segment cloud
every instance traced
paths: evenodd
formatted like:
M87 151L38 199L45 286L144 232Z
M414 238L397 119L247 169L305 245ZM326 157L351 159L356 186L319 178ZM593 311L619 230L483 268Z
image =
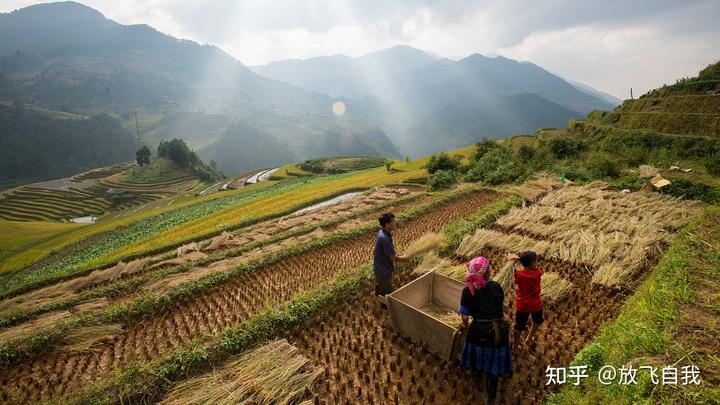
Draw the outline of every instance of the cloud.
M657 0L653 1L627 0L548 0L541 2L526 0L467 1L451 0L363 0L201 0L193 1L163 0L83 0L84 4L97 9L110 18L124 24L145 23L171 35L217 45L246 64L261 64L280 59L309 57L332 54L360 55L401 43L410 45L443 56L462 57L473 53L494 54L531 61L561 76L580 81L619 96L627 96L630 85L641 92L695 73L702 67L720 57L714 44L720 43L720 2L713 0ZM36 3L31 0L6 0L0 7L3 12Z

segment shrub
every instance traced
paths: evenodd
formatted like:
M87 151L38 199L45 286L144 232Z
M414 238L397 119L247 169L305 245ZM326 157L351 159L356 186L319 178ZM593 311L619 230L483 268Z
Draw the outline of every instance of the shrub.
M621 172L618 161L605 154L601 154L591 158L588 162L588 169L591 175L596 178L618 178Z
M711 157L706 161L705 166L705 167L709 173L714 175L716 176L720 176L720 153L717 153Z
M590 177L586 170L580 167L574 162L562 164L557 164L552 167L552 172L560 176L565 176L565 178L574 182L582 181L586 181L590 179Z
M518 151L517 152L517 156L518 160L522 161L527 162L533 159L535 155L535 150L536 149L531 146L527 145L521 145Z
M673 179L670 185L664 187L659 191L662 193L678 197L683 197L689 199L700 200L710 204L715 204L720 203L720 191L713 187L704 183L690 181L683 179Z
M579 153L588 149L588 145L584 141L570 137L565 136L551 139L548 143L548 147L555 157L559 159L563 159L577 156Z
M486 155L489 151L497 149L501 149L504 147L499 144L494 140L484 138L476 144L476 149L475 153L474 160L479 160Z
M439 171L457 171L460 165L459 160L455 158L450 156L446 153L441 153L436 155L431 156L430 160L427 166L428 173L433 174Z
M446 188L457 182L457 175L455 171L449 170L439 170L434 173L429 179L428 184L432 190L436 190Z
M698 75L698 79L705 80L720 80L720 62L716 62L716 63L709 65L700 71Z
M492 149L488 152L480 159L472 164L465 179L472 181L483 181L495 185L516 181L521 177L525 175L527 168L524 164L512 161L512 153L506 147L500 147Z

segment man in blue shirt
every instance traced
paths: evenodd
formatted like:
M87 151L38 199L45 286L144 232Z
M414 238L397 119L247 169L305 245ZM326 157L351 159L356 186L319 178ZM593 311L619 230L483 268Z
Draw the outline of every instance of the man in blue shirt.
M379 221L381 228L378 233L375 241L374 250L374 260L373 267L376 282L375 291L376 295L383 296L393 292L392 279L392 274L394 270L394 262L405 262L409 261L409 257L405 256L398 256L395 250L391 233L397 229L397 222L393 213L385 213L380 216Z

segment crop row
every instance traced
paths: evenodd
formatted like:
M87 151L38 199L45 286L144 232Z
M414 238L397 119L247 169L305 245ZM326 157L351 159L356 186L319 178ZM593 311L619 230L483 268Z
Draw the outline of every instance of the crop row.
M140 299L122 309L114 308L108 310L122 317L151 316L141 323L127 324L125 334L115 338L111 344L90 355L86 353L68 354L58 350L36 361L8 370L7 381L21 382L24 391L36 384L47 385L46 379L53 376L46 373L38 374L35 370L53 370L73 368L70 380L56 388L61 390L82 380L99 377L111 369L154 359L204 334L220 331L233 324L249 319L269 302L283 302L327 279L356 267L368 258L367 248L372 242L372 233L365 233L328 244L323 244L293 256L291 260L276 261L260 271L249 272L245 269L220 274L198 281L194 287L184 284L166 296L170 299L152 304L154 316L146 312L149 297ZM498 195L470 193L436 208L413 219L409 219L399 232L396 243L403 245L429 230L437 230L454 218L465 216L485 205ZM77 371L76 364L84 364Z
M325 232L337 232L357 226L358 221L369 220L391 205L394 210L403 210L422 201L420 194L411 194L401 197L403 191L381 189L367 196L298 216L273 220L236 231L240 240L231 235L228 246L219 244L211 251L206 250L222 235L200 244L202 250L210 254L197 252L198 260L187 256L164 259L164 255L144 261L141 268L135 268L134 262L96 271L87 276L80 277L1 302L2 315L0 327L16 325L42 313L66 309L84 301L101 298L115 298L131 292L151 289L148 283L157 282L161 288L167 288L172 280L181 278L187 280L197 276L191 274L175 276L162 280L170 275L187 272L201 274L213 268L219 269L276 251L321 236L317 231L320 227ZM132 275L128 270L132 267Z
M52 264L36 270L8 277L0 282L0 291L4 292L1 296L6 297L55 281L81 274L85 274L91 269L111 263L113 261L100 259L112 252L122 249L138 241L147 240L173 227L222 210L244 204L250 201L261 200L278 193L282 194L286 192L303 186L302 180L284 182L268 187L236 194L232 196L202 202L161 213L112 232L92 245L76 254L64 258ZM246 224L249 219L244 217Z

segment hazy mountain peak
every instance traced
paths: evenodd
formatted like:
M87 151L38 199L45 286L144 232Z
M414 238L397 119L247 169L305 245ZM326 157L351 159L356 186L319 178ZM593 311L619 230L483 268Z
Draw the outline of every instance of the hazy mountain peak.
M379 56L397 55L398 56L419 56L430 57L434 59L431 55L424 51L407 45L402 44L398 44L369 54L364 55L363 57L374 55Z
M65 1L65 2L45 3L33 5L6 13L0 13L0 15L11 15L16 18L23 18L32 20L40 18L41 19L50 18L54 21L66 23L73 22L78 22L90 20L103 21L108 21L102 13L92 8L77 2L71 1Z

